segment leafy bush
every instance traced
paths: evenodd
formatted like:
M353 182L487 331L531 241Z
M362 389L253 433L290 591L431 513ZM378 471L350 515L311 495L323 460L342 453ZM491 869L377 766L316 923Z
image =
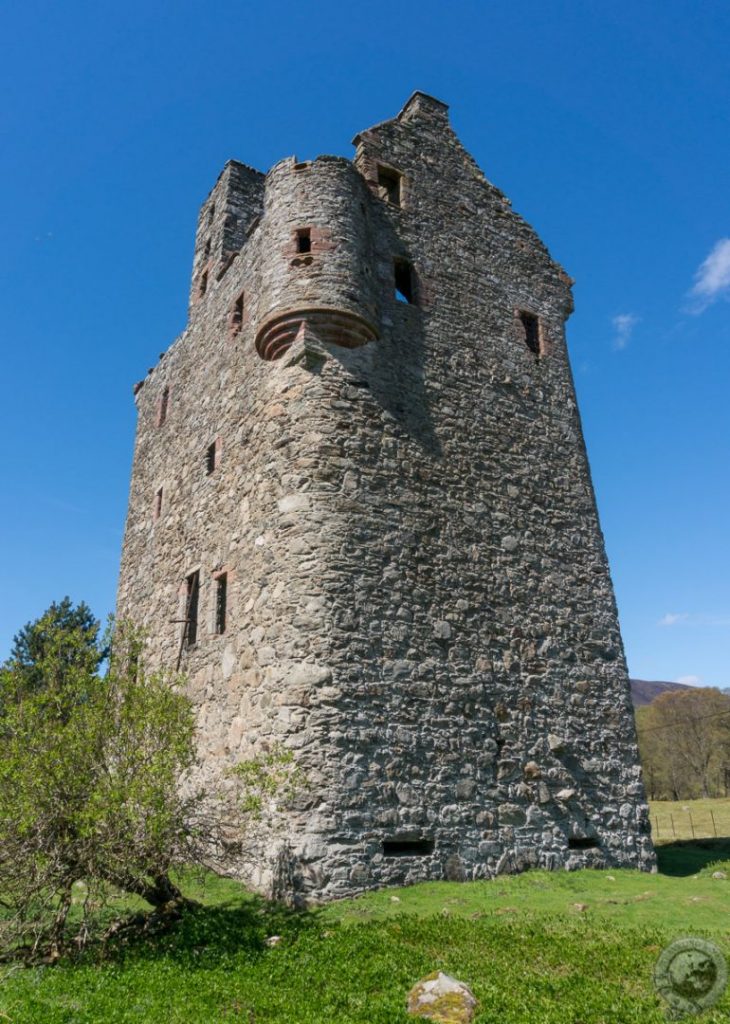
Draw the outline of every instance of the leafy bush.
M17 638L12 657L0 668L0 902L6 911L0 932L1 946L57 956L66 938L74 884L83 880L86 894L75 937L82 944L89 931L89 911L105 901L114 888L136 894L158 907L182 896L169 877L172 867L198 860L206 826L201 813L201 795L183 784L194 760L194 719L191 704L181 690L179 680L161 672L144 672L142 638L130 625L118 624L110 651L99 640L98 623L89 622L84 605L59 617L57 605ZM106 674L97 672L101 660L108 651Z

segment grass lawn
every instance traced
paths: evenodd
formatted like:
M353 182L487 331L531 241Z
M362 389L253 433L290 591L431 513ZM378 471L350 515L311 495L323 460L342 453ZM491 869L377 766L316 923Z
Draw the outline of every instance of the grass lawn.
M652 801L651 806L651 818L654 840L657 845L677 840L710 837L730 837L730 798L726 799L710 799L672 802L668 801Z
M99 956L97 951L78 963L11 971L0 965L0 1021L15 1024L265 1024L406 1024L405 993L424 974L440 968L470 983L480 1002L477 1024L650 1024L667 1020L650 978L659 951L675 937L696 933L713 939L730 955L730 880L714 880L711 873L721 867L730 875L730 839L661 847L659 875L627 871L559 873L533 872L490 882L429 884L375 893L299 914L266 905L229 880L208 877L202 890L186 890L205 903L172 933ZM714 1024L730 1020L730 994L702 1021ZM274 947L265 943L272 934L282 937Z

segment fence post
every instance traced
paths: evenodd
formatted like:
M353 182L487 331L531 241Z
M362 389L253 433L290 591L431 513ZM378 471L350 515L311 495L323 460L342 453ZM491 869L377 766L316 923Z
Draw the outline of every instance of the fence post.
M712 820L714 836L717 838L717 830L713 812L710 808L710 815Z
M673 814L670 813L670 818L672 830L673 837L677 838L676 837L676 832L674 823L673 818Z
M692 834L692 838L695 839L695 831L692 817L691 810L688 813Z
M655 815L655 820L656 834L657 840L660 836L660 832L659 828L658 815Z

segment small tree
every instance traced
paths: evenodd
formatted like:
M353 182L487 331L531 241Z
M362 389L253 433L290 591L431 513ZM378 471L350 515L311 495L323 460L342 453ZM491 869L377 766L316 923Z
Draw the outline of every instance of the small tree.
M112 886L139 895L156 907L182 897L170 878L170 869L199 859L201 837L210 838L200 818L200 796L181 785L194 760L194 719L191 704L179 687L180 680L162 673L145 673L140 636L127 624L116 627L105 676L96 671L106 649L98 640L98 624L59 612L61 602L18 636L12 657L0 668L0 902L6 910L0 938L4 946L23 944L32 951L59 951L65 936L74 882L85 881L88 894L78 938L86 934L88 900L104 901Z
M26 689L38 689L49 683L44 673L47 669L49 653L52 647L57 669L67 675L72 667L96 672L109 651L100 641L101 623L96 619L88 606L83 601L75 607L67 595L59 603L53 602L46 612L37 620L26 624L14 637L10 658L5 667L12 669L18 683L22 680Z

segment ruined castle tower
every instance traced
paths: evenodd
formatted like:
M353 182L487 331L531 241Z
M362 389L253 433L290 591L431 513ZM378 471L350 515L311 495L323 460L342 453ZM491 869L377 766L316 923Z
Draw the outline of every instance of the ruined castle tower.
M302 163L287 157L265 174L231 160L203 205L197 227L188 326L135 391L139 418L118 601L118 614L134 618L150 631L152 660L185 672L198 714L202 771L224 785L230 766L278 743L292 751L306 784L288 806L260 824L256 856L240 862L239 874L261 890L303 898L330 898L377 886L441 878L472 879L528 867L654 865L624 654L565 344L564 324L572 309L571 281L502 193L489 183L455 137L444 104L417 91L396 117L357 135L355 160L326 156Z

